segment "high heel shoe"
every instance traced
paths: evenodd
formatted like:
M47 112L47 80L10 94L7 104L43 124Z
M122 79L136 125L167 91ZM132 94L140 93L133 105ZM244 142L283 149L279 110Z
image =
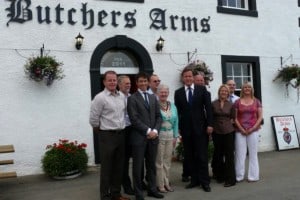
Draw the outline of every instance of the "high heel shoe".
M174 189L170 186L166 186L165 184L164 188L165 186L165 190L167 190L169 192L174 192Z
M162 188L158 187L157 189L159 193L167 193L168 191L164 188Z

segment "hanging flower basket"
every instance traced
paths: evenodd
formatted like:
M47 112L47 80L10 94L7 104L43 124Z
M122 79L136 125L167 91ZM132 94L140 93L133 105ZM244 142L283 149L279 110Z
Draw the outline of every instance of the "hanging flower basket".
M64 64L61 62L57 61L54 57L50 56L45 56L29 57L24 67L25 69L25 73L28 77L30 79L38 82L45 81L46 85L49 86L53 83L54 80L59 80L63 78L64 77L62 68L60 67Z
M300 91L300 66L296 64L292 64L291 66L286 65L286 66L279 69L277 74L274 80L273 81L279 80L285 84L286 88L286 95L289 96L288 91L288 87L291 86L297 89L297 98L298 96L297 102L299 102Z
M199 73L203 75L204 76L205 84L208 85L209 85L209 82L213 81L213 73L209 68L209 66L203 61L197 60L195 61L194 61L188 64L186 67L188 67L192 69L194 75Z

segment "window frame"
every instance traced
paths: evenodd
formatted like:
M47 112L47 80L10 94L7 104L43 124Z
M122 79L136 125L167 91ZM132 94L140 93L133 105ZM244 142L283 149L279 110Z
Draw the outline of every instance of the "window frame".
M129 2L143 3L144 3L144 0L105 0L108 1L116 1Z
M241 56L227 55L223 55L221 56L222 74L222 82L225 84L227 81L227 74L226 63L251 63L252 67L252 77L253 81L252 82L254 89L254 93L255 97L261 100L262 100L261 95L261 81L260 68L259 57L255 56ZM237 89L236 91L238 92L239 90Z
M238 8L223 6L222 1L223 0L218 0L217 12L220 13L228 14L239 15L253 17L258 17L258 12L256 6L256 0L248 0L248 5L244 7L248 7L248 9Z

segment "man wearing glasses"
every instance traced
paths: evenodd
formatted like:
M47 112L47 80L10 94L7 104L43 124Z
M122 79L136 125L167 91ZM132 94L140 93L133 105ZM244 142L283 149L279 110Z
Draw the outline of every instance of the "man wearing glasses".
M152 74L149 79L149 85L148 94L155 94L156 96L157 89L161 81L158 76L159 75L153 74Z

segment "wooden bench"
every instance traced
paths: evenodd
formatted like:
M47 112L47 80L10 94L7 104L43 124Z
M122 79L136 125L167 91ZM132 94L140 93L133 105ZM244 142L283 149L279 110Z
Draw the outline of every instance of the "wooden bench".
M13 145L0 145L0 153L10 153L15 152L14 147ZM12 178L17 177L17 176L16 172L12 171L14 172L0 172L0 179L8 178ZM0 165L4 165L13 164L14 162L14 160L10 159L6 160L0 160Z

